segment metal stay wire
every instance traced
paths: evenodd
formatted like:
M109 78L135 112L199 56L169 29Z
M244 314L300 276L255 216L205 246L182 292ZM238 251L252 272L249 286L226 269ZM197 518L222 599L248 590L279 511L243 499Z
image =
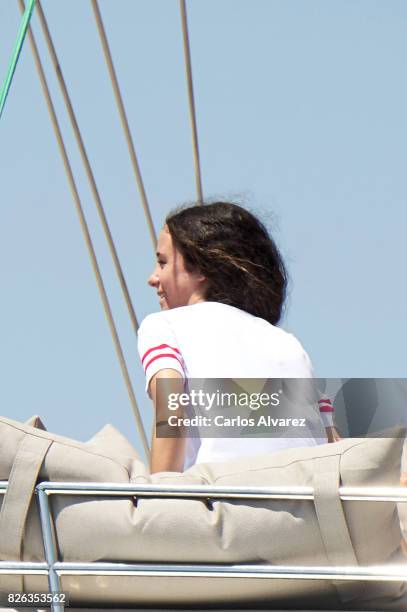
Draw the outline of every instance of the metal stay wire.
M30 44L39 78L43 91L53 127L74 201L84 237L86 243L105 312L124 379L138 429L146 455L149 458L149 448L147 439L132 385L111 310L88 227L66 149L52 100L39 54L32 29L30 26L28 33ZM25 10L24 0L17 0L21 11Z
M154 252L156 247L156 235L147 197L134 144L130 130L127 116L116 73L109 44L102 18L99 6L97 0L91 0L95 19L98 31L114 94L124 132L129 153L134 173L138 187L149 231L153 244Z
M137 332L138 324L131 298L127 286L106 216L98 190L95 179L87 154L69 94L48 25L40 0L37 0L38 16L43 33L62 94L72 127L93 196L102 226L109 248L127 307L132 324L135 332Z
M184 51L187 85L188 90L189 108L191 127L194 159L195 177L197 196L197 203L201 205L203 204L203 198L202 181L200 161L199 147L196 114L194 95L191 58L189 37L187 15L186 0L180 0L180 7L182 27Z
M13 78L23 45L35 4L35 0L29 0L22 17L20 26L12 53L7 72L3 85L0 91L0 117L2 115Z

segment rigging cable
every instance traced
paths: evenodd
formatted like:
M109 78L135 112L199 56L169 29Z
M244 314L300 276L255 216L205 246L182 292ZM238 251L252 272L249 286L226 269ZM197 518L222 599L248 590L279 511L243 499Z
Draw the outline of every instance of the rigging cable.
M189 39L187 15L186 0L180 0L180 7L182 27L184 48L184 53L186 73L188 91L190 120L191 124L195 173L195 178L198 204L203 204L203 198L202 183L200 161L198 137L196 115L192 73L192 69L190 47Z
M153 244L154 252L156 247L156 236L153 222L139 165L123 101L110 49L99 6L97 0L92 0L92 6L96 23L111 81L122 125L125 135L127 145L140 195L150 234Z
M100 219L113 261L116 272L127 307L130 318L135 332L137 332L138 327L138 323L132 302L119 259L99 193L91 166L86 151L67 88L52 39L45 15L42 8L40 0L37 1L38 15L42 29L56 74L62 93L65 104L70 120L85 169Z
M28 33L30 43L39 77L58 144L71 190L75 203L84 237L89 253L103 305L113 339L122 372L140 436L147 459L149 456L149 448L147 439L132 385L111 310L88 227L66 149L46 79L32 29L30 27ZM21 11L23 12L25 7L24 0L18 0Z
M24 7L24 10L19 31L18 32L4 83L0 93L0 117L1 117L6 101L14 74L18 61L25 38L29 25L36 0L29 0L27 7Z

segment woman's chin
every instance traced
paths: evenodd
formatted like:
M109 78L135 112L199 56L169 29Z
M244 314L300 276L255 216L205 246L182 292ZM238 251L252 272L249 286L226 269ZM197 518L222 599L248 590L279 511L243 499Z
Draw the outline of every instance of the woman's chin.
M165 297L160 297L159 303L160 307L161 310L165 310L169 309L169 307Z

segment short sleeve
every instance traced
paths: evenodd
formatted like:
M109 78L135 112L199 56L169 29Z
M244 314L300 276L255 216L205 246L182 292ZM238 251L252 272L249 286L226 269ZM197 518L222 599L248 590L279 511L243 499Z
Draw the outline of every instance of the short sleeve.
M184 361L173 330L170 323L163 315L163 313L154 313L145 317L140 326L138 332L138 350L141 362L144 369L146 382L145 387L146 393L151 379L157 372L163 369L173 369L179 372L184 379L186 378L186 370Z

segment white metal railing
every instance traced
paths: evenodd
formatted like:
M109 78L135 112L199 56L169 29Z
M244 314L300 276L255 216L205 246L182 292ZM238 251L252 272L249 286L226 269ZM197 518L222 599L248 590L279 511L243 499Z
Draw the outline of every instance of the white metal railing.
M143 563L133 564L96 562L92 563L58 562L57 546L54 535L49 499L50 495L106 496L161 497L179 497L216 499L296 499L313 500L313 487L226 487L202 485L155 485L151 484L125 485L115 483L63 482L43 482L36 486L35 492L38 498L45 556L46 562L0 562L0 574L28 575L33 574L48 575L49 592L61 593L61 575L104 575L193 576L243 578L262 578L363 581L407 581L407 565L397 566L341 567L257 565L197 564L165 564ZM340 487L339 491L340 499L346 501L407 502L407 488L397 487ZM0 482L0 495L6 493L8 482ZM56 612L63 612L64 606L54 603L51 608Z

